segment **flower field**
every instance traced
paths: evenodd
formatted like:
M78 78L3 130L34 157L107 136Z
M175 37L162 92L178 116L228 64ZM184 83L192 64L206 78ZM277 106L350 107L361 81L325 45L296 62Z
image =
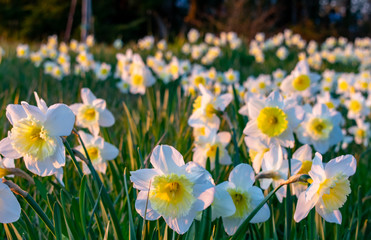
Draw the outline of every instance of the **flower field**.
M289 30L267 37L261 32L249 41L232 32L216 35L191 29L184 38L168 41L148 36L135 42L125 43L118 39L112 44L97 44L91 35L83 43L76 40L65 43L52 36L41 43L22 43L0 42L0 178L0 239L323 239L371 239L371 176L371 146L369 142L371 135L371 38L348 39L331 37L322 42L308 41Z

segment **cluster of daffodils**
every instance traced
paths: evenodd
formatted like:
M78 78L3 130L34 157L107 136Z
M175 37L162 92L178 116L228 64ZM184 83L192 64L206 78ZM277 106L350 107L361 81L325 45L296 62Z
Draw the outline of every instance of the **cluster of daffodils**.
M356 169L356 159L350 155L339 157L322 164L322 155L330 151L336 151L350 141L346 131L357 135L356 144L368 144L369 125L365 121L368 117L370 107L367 103L367 90L361 90L362 81L369 83L366 72L351 75L340 74L327 70L322 75L311 70L307 61L302 59L289 74L279 69L270 75L261 75L256 78L250 76L243 85L233 84L233 89L246 104L239 109L240 114L246 116L248 120L243 131L251 165L243 163L234 167L228 181L216 185L212 204L213 220L222 217L226 234L233 235L248 216L265 199L262 190L277 189L275 193L280 203L287 195L287 182L292 180L288 177L306 175L309 179L307 183L297 182L290 182L291 193L298 198L294 219L298 222L302 220L314 206L319 215L329 222L341 224L341 214L339 210L344 204L350 192L350 183L348 178L354 174ZM193 111L187 123L193 128L194 146L193 163L213 171L217 162L222 165L231 165L232 161L227 146L231 139L231 133L220 129L221 115L227 123L229 120L226 108L233 98L228 88L218 89L213 86L199 83L196 91L199 95L194 100ZM157 217L163 216L170 227L182 235L185 225L181 226L182 221L177 221L177 226L171 226L166 219L169 214L161 209L156 205L151 213L157 212ZM271 216L268 206L264 205L250 221L251 223L264 222ZM183 209L172 191L166 188L161 190L168 191L166 207L172 206L176 209ZM152 192L161 191L147 183L146 198L139 200L152 203ZM341 78L355 89L343 88L343 92L337 91L337 80ZM139 172L132 172L132 182L141 192L145 190L137 187ZM168 177L169 187L176 182L180 180ZM156 181L156 177L149 177L146 182ZM346 110L348 121L342 114L342 109ZM137 211L144 217L143 210L137 207ZM292 156L288 154L292 149L296 149ZM313 159L313 151L317 152ZM348 83L350 78L354 83ZM184 217L180 212L179 218ZM355 122L358 126L351 126ZM356 115L354 109L358 110Z
M274 177L260 180L260 188L256 180L262 173L256 176L252 167L248 164L242 163L234 167L227 180L216 185L210 173L195 161L185 163L181 154L171 146L165 145L159 145L153 149L150 161L154 169L142 169L131 172L131 179L135 189L139 190L135 205L136 211L146 220L156 220L162 217L170 228L179 234L183 234L188 231L194 220L200 220L199 216L200 212L211 206L212 221L222 217L225 232L229 235L234 235L240 226L259 205L263 204L251 219L249 223L258 223L267 221L270 217L270 209L264 201L264 195L262 189L273 181L280 182L288 170L286 163L286 172L277 170L268 172ZM350 183L348 178L354 174L356 169L356 161L352 155L342 156L334 159L323 165L321 154L317 153L312 161L312 150L307 144L295 151L292 161L292 174L308 174L312 180L310 186L296 181L293 187L294 193L299 198L294 216L295 221L299 222L308 215L309 211L315 206L317 211L326 221L341 224L341 214L339 210L343 205L350 193ZM275 150L275 153L282 154L282 150ZM285 161L276 157L276 161ZM268 162L264 165L276 164ZM269 155L274 158L274 153Z
M212 222L221 218L227 235L234 235L247 218L250 223L259 223L267 221L271 214L265 198L269 191L274 191L279 203L290 194L297 197L294 220L300 222L313 209L328 222L342 224L340 210L351 191L349 177L355 174L357 162L353 155L344 155L331 160L322 160L322 154L350 150L349 146L368 147L371 135L370 122L371 98L371 39L365 38L350 42L344 38L328 38L322 45L314 41L308 42L288 29L267 39L263 33L258 33L246 48L256 64L264 64L267 55L281 62L289 58L299 59L294 69L275 68L269 73L245 76L237 69L226 67L219 69L215 63L222 55L243 47L243 41L234 32L222 33L218 36L207 32L204 36L195 29L191 29L179 52L171 51L165 39L158 41L152 36L140 39L135 47L121 52L123 45L122 40L115 40L114 47L119 51L116 55L116 65L96 61L91 49L94 45L94 36L89 36L83 44L73 39L69 44L59 43L56 36L52 36L36 51L31 51L27 45L19 45L16 50L18 58L29 59L38 67L43 67L45 73L59 80L72 74L82 77L93 75L97 81L113 80L120 92L142 95L157 82L163 87L172 84L179 86L183 95L193 101L193 109L187 123L193 131L193 155L187 163L175 148L165 145L156 146L151 153L150 162L153 168L131 171L131 179L134 188L138 190L135 206L137 212L146 220L156 220L162 217L168 226L179 234L187 232L194 221L198 221L204 210L211 207ZM105 174L108 162L116 158L120 152L115 146L105 141L101 133L101 127L111 127L115 122L114 115L109 111L105 100L98 98L86 87L81 90L81 102L69 105L57 104L49 106L35 93L36 107L25 102L7 105L6 115L12 127L9 131L7 137L0 141L0 170L13 168L18 165L15 159L21 159L30 172L43 177L54 175L63 185L63 169L66 163L65 145L67 136L72 133L78 137L79 143L74 150L81 153L77 157L81 162L85 175L94 170ZM16 221L20 214L20 206L7 185L0 183L0 222L6 223ZM359 64L359 71L350 73L334 71L336 64ZM220 179L213 179L211 173L222 168L230 175ZM237 152L236 156L247 156L236 161L231 156ZM229 106L233 99L235 108L232 112ZM4 52L0 47L0 64ZM0 177L12 177L3 173ZM239 130L235 128L238 119Z
M72 74L84 76L87 72L92 72L95 78L99 81L105 81L111 74L111 65L107 63L101 62L94 60L93 56L89 51L90 48L94 46L94 37L90 35L87 37L86 41L81 43L76 40L71 40L69 45L64 42L58 43L57 35L54 35L49 37L45 44L41 44L40 48L32 52L27 44L22 44L18 45L16 51L17 57L30 60L36 67L43 67L45 75L49 75L58 80L60 80Z
M54 175L63 186L63 168L66 164L65 141L65 137L71 134L75 125L90 130L91 134L82 131L74 132L80 139L80 145L76 147L76 150L81 152L84 157L83 165L84 173L89 175L90 171L86 165L86 159L89 159L95 170L105 174L107 166L107 161L115 159L118 155L118 149L113 145L106 142L99 134L100 126L108 127L113 125L115 120L111 112L106 109L106 102L102 99L97 99L89 89L85 88L80 90L83 103L77 103L70 106L63 104L55 104L48 107L45 101L35 93L36 106L30 104L26 102L21 102L21 104L9 104L6 109L6 116L12 126L8 132L8 136L0 141L0 153L4 158L0 158L0 177L9 177L9 169L16 167L15 159L22 159L26 167L31 173L44 177ZM6 184L0 182L0 223L8 223L16 221L20 216L21 209L17 200Z
M69 44L62 42L58 43L56 35L49 37L46 43L41 45L37 51L31 51L28 45L20 44L17 48L17 54L19 58L30 59L37 67L43 66L45 74L51 75L54 79L61 80L70 75L75 75L84 77L88 74L98 81L104 81L110 78L117 79L116 85L122 93L144 94L146 88L150 87L158 80L166 84L172 81L180 80L185 91L189 94L196 94L199 84L208 85L212 84L217 89L216 93L220 93L226 89L232 91L230 85L234 85L237 92L243 94L245 88L253 88L253 91L268 93L273 89L266 81L271 78L278 87L287 73L281 69L277 69L270 75L264 76L249 76L249 81L245 81L243 86L239 85L240 81L240 72L232 68L227 71L216 70L213 65L216 60L228 52L238 51L245 43L233 32L223 32L218 35L207 33L203 35L195 29L191 29L186 36L186 41L181 45L179 50L170 50L165 39L157 40L152 36L147 36L137 41L137 46L122 52L123 42L118 38L113 44L118 51L115 65L97 61L90 50L95 44L94 37L90 35L83 43L72 39ZM361 71L371 69L371 38L359 38L353 43L342 37L338 38L330 37L321 44L314 41L307 41L297 34L288 29L267 39L264 33L259 33L245 47L250 55L254 57L254 62L258 64L264 64L266 56L276 58L276 61L285 61L288 57L300 60L306 60L308 66L301 66L296 73L291 73L291 78L282 83L285 90L295 94L295 89L303 86L292 86L291 81L309 67L320 70L325 66L333 67L337 64L354 65L360 64ZM328 89L329 82L323 81L317 87ZM312 82L319 80L318 76L308 76ZM308 95L311 91L304 91L300 95ZM305 84L308 79L301 79L301 84ZM139 51L135 54L132 49ZM0 49L0 63L2 53Z

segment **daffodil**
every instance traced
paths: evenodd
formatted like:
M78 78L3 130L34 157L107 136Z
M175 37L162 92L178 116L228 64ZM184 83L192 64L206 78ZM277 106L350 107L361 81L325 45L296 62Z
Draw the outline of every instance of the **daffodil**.
M155 83L155 79L152 74L149 68L145 65L143 61L139 55L135 54L133 57L133 61L132 62L128 67L128 69L127 69L122 72L121 79L126 82L130 84L130 92L134 94L138 94L138 93L143 95L145 92L147 87L151 86Z
M106 63L96 63L95 70L95 74L97 78L97 79L102 81L106 80L109 75L110 75L111 71L111 65L110 65Z
M369 140L369 139L371 135L370 123L365 121L361 119L356 119L356 126L353 126L349 128L348 132L354 136L354 139L357 144L362 144L366 147L368 146Z
M136 199L135 208L140 215L147 220L156 220L162 216L166 222L168 226L179 234L184 234L189 228L199 212L210 206L214 198L214 183L210 175L204 168L193 162L185 164L182 156L177 150L170 146L165 145L161 145L154 148L151 156L150 161L154 168L152 169L141 169L136 171L132 171L130 179L133 183L135 188L140 191Z
M11 223L16 221L19 219L21 212L21 208L19 203L17 199L7 185L3 183L1 177L0 179L0 223Z
M16 49L16 51L17 57L22 58L27 58L29 53L29 46L26 44L19 44Z
M105 142L103 138L98 136L93 136L89 134L79 130L79 134L85 146L86 150L94 168L98 171L102 173L106 172L107 165L107 161L115 159L118 155L119 151L115 146L109 143ZM83 163L83 168L84 174L90 174L90 171L85 163ZM87 157L82 145L76 147L76 149L82 153Z
M224 73L225 83L228 84L238 83L239 82L240 74L239 72L232 69L229 69L228 71Z
M244 140L245 143L248 148L249 157L250 157L252 164L252 166L255 172L258 173L260 172L262 164L265 154L266 154L271 151L275 151L271 154L278 156L280 155L279 149L274 143L270 144L270 145L263 141L257 138L249 137L245 137Z
M251 77L249 77L245 85L249 91L250 92L254 94L260 94L264 96L272 90L272 84L270 75L260 74L257 78Z
M313 181L306 191L301 193L299 197L294 216L294 221L299 222L308 215L309 212L314 206L317 213L323 217L328 222L341 224L342 220L341 212L339 210L344 204L347 199L347 197L351 192L350 183L348 178L354 174L356 170L356 159L351 155L344 155L331 160L323 166L321 154L317 153L316 152L309 175Z
M97 99L90 89L86 88L81 88L81 96L83 103L78 103L70 105L71 109L76 116L76 125L81 127L88 128L91 133L96 136L98 135L100 130L100 126L109 127L113 125L115 121L114 117L110 111L106 107L106 101L102 99L98 98Z
M327 152L329 148L337 144L343 139L343 135L340 126L343 120L341 114L335 110L331 111L328 109L327 105L323 104L316 104L311 111L307 112L303 121L296 130L297 136L300 142L304 144L310 144L314 146L315 150L323 154Z
M273 141L285 147L294 147L294 140L293 131L304 117L304 112L301 107L292 102L285 102L283 98L278 91L273 91L264 102L258 98L250 97L248 104L248 109L250 120L243 131L245 135L261 139L269 144Z
M293 176L297 174L308 174L311 169L312 165L312 158L313 160L312 154L313 156L311 147L307 144L306 144L297 149L292 156L291 163L291 175ZM292 187L292 192L298 197L307 187L307 183L297 182L291 185Z
M205 168L208 157L210 161L210 170L213 170L215 167L215 163L217 151L219 151L219 160L220 164L224 165L228 165L232 163L231 159L226 148L229 143L231 139L231 134L228 132L221 132L217 133L215 129L215 131L210 131L208 136L199 136L196 143L196 147L194 148L193 161Z
M300 61L296 66L294 70L282 81L280 88L286 95L297 95L301 96L305 98L309 98L313 96L319 89L317 83L320 78L320 75L316 73L310 71L307 61Z
M71 132L75 121L75 117L70 109L65 104L54 104L48 108L44 101L35 94L38 105L37 107L30 105L26 102L22 102L21 105L17 105L11 104L7 106L6 115L13 127L8 133L8 137L4 138L0 143L0 153L7 158L17 159L22 157L28 170L40 176L47 176L55 174L57 170L65 165L65 151L61 136L68 136Z
M324 94L317 95L316 99L318 104L324 104L328 107L330 111L332 110L336 110L340 103L340 100L335 98L331 97L331 95L328 91L326 92L322 93Z
M222 217L224 228L228 235L233 235L238 228L254 209L263 201L264 197L263 193L261 189L253 185L255 181L255 175L253 170L250 165L242 163L236 166L230 173L228 180L216 186L218 195L226 195L225 199L216 198L212 206L214 215L212 217ZM264 204L263 206L252 219L250 223L257 223L264 222L270 218L270 211L268 205ZM231 212L235 209L234 213ZM232 203L230 200L231 197ZM226 193L228 193L228 197Z
M356 92L358 93L351 94L350 99L346 100L345 102L346 108L347 106L348 112L347 117L350 119L354 119L366 117L370 112L370 109L365 98L364 97L360 92Z
M223 94L219 96L215 96L202 85L200 83L199 87L201 95L197 97L195 101L193 106L194 108L193 112L188 121L188 124L193 127L202 127L205 123L209 124L213 128L219 128L220 121L216 114L219 111L224 111L229 104L232 100L232 95L227 93L228 94Z
M191 43L192 43L196 42L198 39L200 35L199 31L193 28L188 32L187 37L188 37L188 41Z
M262 189L267 189L272 184L274 188L278 187L283 181L287 179L288 173L288 165L287 154L284 149L280 145L272 144L269 151L264 154L262 162L262 170L260 174L267 174L273 176L270 178L264 178L260 180L260 185ZM286 197L286 186L282 186L276 193L276 196L280 203L284 199L282 198Z

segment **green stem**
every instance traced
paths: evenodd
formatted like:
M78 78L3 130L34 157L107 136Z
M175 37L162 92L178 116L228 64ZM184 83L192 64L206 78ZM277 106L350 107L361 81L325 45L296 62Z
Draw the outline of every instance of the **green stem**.
M114 208L113 205L112 201L105 188L100 178L91 162L89 155L85 146L79 134L76 131L76 133L83 148L87 159L84 159L84 156L79 156L87 165L92 175L94 180L98 183L98 188L102 188L102 199L104 204L108 209L112 218L113 226L116 236L119 239L124 239L122 233L119 223L119 221Z
M63 142L66 148L68 153L72 159L73 162L75 166L78 171L79 177L82 178L84 174L83 173L73 151L68 142L66 139L63 139ZM104 233L103 227L100 221L99 222L99 217L97 213L94 210L94 215L96 219L98 228L101 235ZM92 205L94 205L94 200L91 190L90 192L90 188L86 188L88 195L89 200Z
M290 185L287 185L286 192L286 201L285 210L286 215L285 220L285 224L284 239L289 240L290 238L291 225L292 217L292 202ZM291 175L291 151L290 147L287 151L288 155L288 179Z
M33 209L38 215L46 225L49 230L53 235L55 237L56 237L55 232L54 226L53 225L49 218L48 218L44 212L34 199L27 193L26 196L21 195Z
M67 151L71 157L73 162L75 166L78 171L78 173L80 177L81 178L82 178L84 174L83 173L81 169L79 164L76 159L72 149L71 148L67 140L63 139L65 140L63 142L67 150Z

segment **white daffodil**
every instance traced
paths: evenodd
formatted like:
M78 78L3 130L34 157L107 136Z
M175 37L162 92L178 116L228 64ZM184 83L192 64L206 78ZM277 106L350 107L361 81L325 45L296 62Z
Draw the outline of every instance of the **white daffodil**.
M228 71L224 73L225 83L228 84L238 83L239 82L240 74L239 72L232 69L229 69Z
M102 173L106 172L107 165L107 161L115 159L118 155L119 151L115 146L109 143L105 142L103 138L98 136L93 136L89 134L79 130L79 134L85 146L87 152L94 168L98 171ZM85 163L83 163L83 168L84 174L90 174L90 171ZM82 145L75 148L86 156Z
M273 91L265 101L252 97L249 100L248 105L248 109L250 120L243 131L245 135L261 139L269 144L273 141L275 141L279 144L285 147L293 147L295 142L294 138L293 131L304 117L304 112L301 107L292 102L285 102L283 98L278 91Z
M200 34L199 31L193 28L188 32L187 37L188 37L188 41L191 43L192 43L196 42L199 38Z
M138 94L138 93L143 95L145 92L147 87L151 86L155 83L155 79L152 74L150 70L145 64L139 55L135 54L133 57L133 61L128 67L128 69L123 71L121 77L122 80L125 81L130 84L130 92L134 94Z
M308 174L311 169L312 165L312 150L310 146L306 144L297 149L292 156L291 163L291 174L292 176L298 174ZM291 184L293 194L294 194L298 197L307 187L307 183L298 182Z
M6 115L13 127L8 133L8 137L4 139L0 143L0 153L7 158L17 159L23 157L26 166L29 171L41 176L48 176L56 173L57 170L65 165L65 151L61 136L68 136L71 132L75 121L75 117L70 109L65 104L54 104L48 108L44 101L35 94L38 105L37 107L24 102L19 105L11 104L7 106Z
M321 95L318 95L317 98L317 103L322 104L326 104L327 106L330 110L334 110L339 106L340 102L340 100L333 98L332 98L330 93L329 92L325 92Z
M99 78L97 79L102 81L106 80L108 76L109 77L111 70L111 65L110 65L106 63L100 63L102 64L96 63L95 70L96 77Z
M319 90L317 82L320 78L319 74L311 72L308 65L307 61L300 61L296 66L294 70L282 81L280 88L286 95L297 95L301 96L305 98L310 98L315 93Z
M220 119L216 116L217 111L224 111L229 104L232 100L232 95L227 93L228 94L223 94L219 96L215 97L210 91L206 90L204 86L200 84L199 87L201 95L197 97L195 101L193 106L194 108L193 112L188 121L188 124L193 127L202 127L206 122L210 127L214 128L218 128L220 123Z
M271 151L275 151L271 154L278 156L279 156L279 148L274 145L276 144L273 143L269 145L263 141L257 138L249 137L245 137L244 139L245 143L248 148L249 157L250 157L254 171L257 173L259 173L261 169L263 159L265 154Z
M269 151L264 155L262 163L262 170L261 174L264 173L268 173L274 176L273 178L264 178L260 180L260 185L262 189L266 189L272 184L274 188L278 187L283 181L287 179L288 173L288 162L287 157L285 152L284 154L284 149L279 145L272 145ZM276 193L277 198L281 203L286 194L286 186L282 186Z
M351 94L350 99L345 101L345 104L348 110L348 112L347 117L350 119L355 119L365 117L370 113L370 108L367 106L365 97L359 92L353 94Z
M123 93L125 94L129 92L130 86L130 84L125 81L120 81L116 83L117 88Z
M76 58L76 62L80 65L82 70L85 72L89 71L89 70L93 64L94 60L93 59L93 55L85 51L80 51Z
M70 105L71 109L76 116L76 125L81 127L88 128L91 133L96 136L99 134L100 128L99 126L108 127L112 126L115 121L114 117L110 111L106 107L106 101L102 99L96 98L94 94L87 88L81 88L81 96L83 103L78 103Z
M351 155L341 156L331 160L323 166L321 154L317 153L316 154L309 174L313 181L306 191L300 194L294 216L294 221L299 222L308 215L309 212L314 206L317 213L323 217L328 222L341 224L342 218L339 208L343 206L348 196L351 192L349 179L348 178L354 174L356 170L356 159Z
M0 223L11 223L16 221L19 219L21 212L21 208L19 203L17 199L13 193L6 184L5 184L1 181L2 179L0 178Z
M43 60L43 58L40 52L39 51L37 52L32 52L30 55L30 60L34 63L35 67L39 67L41 63Z
M206 209L213 202L214 196L214 183L210 175L204 168L193 162L185 164L182 156L177 150L170 146L164 145L159 145L153 150L150 161L154 168L152 169L141 169L136 171L132 171L130 179L133 183L135 188L140 191L136 200L135 207L138 213L147 220L156 220L162 216L166 222L168 226L179 234L183 234L188 230L199 211Z
M341 114L335 110L331 111L328 108L325 104L316 104L311 111L307 112L303 121L299 126L296 131L298 139L301 143L306 144L310 144L314 146L315 150L323 154L327 152L329 148L337 144L343 139L343 135L340 126L343 120Z
M22 58L27 58L29 53L29 46L26 44L19 44L16 49L17 57Z
M249 215L264 199L264 195L261 189L253 185L255 181L255 175L253 170L250 165L242 163L235 167L231 172L228 180L216 186L216 192L220 195L227 196L223 199L215 198L212 205L213 213L215 218L221 216L223 221L224 229L228 235L233 235L238 228ZM259 223L268 220L270 216L270 211L268 205L264 204L257 214L252 218L251 223ZM229 200L232 199L232 202ZM226 193L228 193L228 197Z
M272 90L272 84L270 75L260 74L256 79L253 77L249 77L247 81L246 81L244 85L251 93L263 95L264 96Z
M350 127L348 131L349 131L350 135L351 133L354 137L354 139L357 144L362 144L366 147L368 146L369 140L369 139L371 135L370 123L365 121L361 119L356 119L356 124L358 125Z
M220 164L224 165L228 165L232 163L231 159L226 148L229 143L231 139L231 134L228 132L221 132L217 133L216 131L210 131L209 135L205 137L201 135L196 143L196 147L194 148L193 161L205 168L206 166L207 158L211 159L210 160L210 170L213 170L215 167L215 162L216 158L217 150L219 151L219 160Z

